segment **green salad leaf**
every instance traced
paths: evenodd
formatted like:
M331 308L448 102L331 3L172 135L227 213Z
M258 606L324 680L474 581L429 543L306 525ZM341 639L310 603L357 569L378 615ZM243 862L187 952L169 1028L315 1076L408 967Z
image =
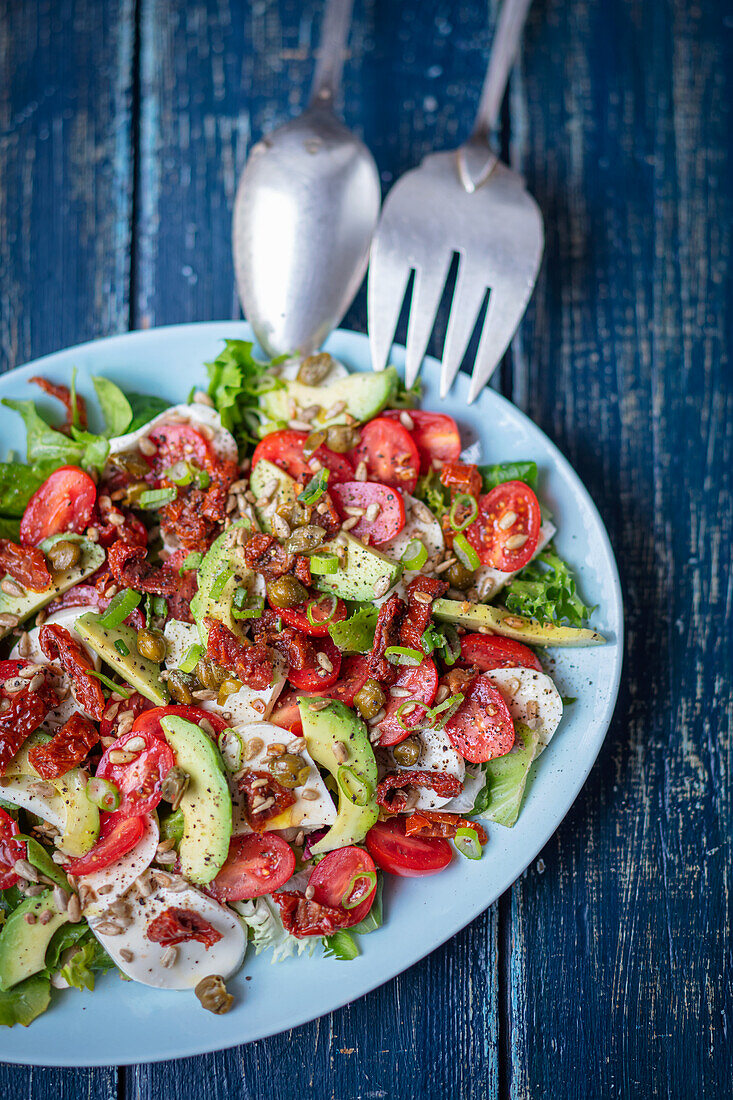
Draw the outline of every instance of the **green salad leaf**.
M350 930L341 929L328 936L322 937L322 942L324 949L324 957L331 957L341 961L350 961L356 958L360 953L357 943Z
M132 408L127 398L120 388L109 379L99 376L91 376L105 423L104 435L109 438L124 434L128 428L132 419Z
M47 1009L50 1002L50 979L42 974L37 974L28 978L5 992L0 992L0 1025L11 1027L17 1024L27 1026Z
M7 539L17 543L20 537L20 520L4 516L0 516L0 538Z
M261 422L260 401L261 395L274 389L283 388L284 384L267 370L287 357L279 357L269 362L257 361L253 355L253 342L240 340L226 340L224 349L212 363L206 364L209 381L208 393L221 417L223 426L229 430L243 446L257 441L257 429Z
M421 396L421 384L417 379L410 388L406 388L402 378L398 377L395 391L389 401L388 407L396 409L405 410L416 408L419 404Z
M556 552L550 543L532 562L522 569L502 593L504 603L507 609L519 615L544 622L565 623L580 628L590 616L594 608L584 604L577 592L576 583L570 567Z
M413 494L416 498L421 500L428 507L439 521L450 509L450 491L440 482L440 473L432 467L428 473L419 477L416 488Z
M483 765L486 782L476 799L472 813L489 819L507 827L513 826L517 821L530 769L538 753L539 735L524 724L517 722L515 747L507 754L489 761Z
M23 463L15 462L0 463L0 515L7 517L21 517L30 498L43 482L47 474L41 469L31 467Z
M126 393L126 398L130 406L133 418L127 427L126 432L134 432L171 407L169 402L162 398L151 395L135 393Z
M93 990L95 983L95 973L105 972L115 966L113 961L99 942L89 932L89 936L80 943L77 950L73 952L67 962L61 968L59 972L72 988Z
M332 640L341 652L354 653L368 653L372 648L379 609L372 606L364 606L345 620L329 624L328 629Z
M521 461L479 466L483 481L483 492L487 493L500 484L509 481L517 480L526 483L532 488L536 488L538 473L538 469L536 463L532 461Z

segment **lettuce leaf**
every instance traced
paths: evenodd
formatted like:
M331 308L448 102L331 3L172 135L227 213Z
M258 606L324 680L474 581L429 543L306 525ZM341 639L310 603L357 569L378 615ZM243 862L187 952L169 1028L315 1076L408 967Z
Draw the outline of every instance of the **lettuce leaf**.
M413 496L425 503L438 520L450 510L450 491L440 482L440 473L432 467L429 472L419 478Z
M516 739L514 748L507 754L489 761L483 765L487 783L476 799L472 813L489 819L507 827L512 827L517 821L530 769L538 753L539 734L519 721L516 725Z
M577 593L576 584L571 568L556 552L551 543L531 563L521 570L503 592L504 603L508 610L522 616L556 624L565 623L575 627L582 627L594 609L584 604Z
M92 380L105 423L104 435L109 438L124 434L128 428L132 419L132 409L128 400L120 388L109 379L99 376L92 376Z
M71 955L67 962L59 971L60 976L72 987L81 990L86 989L92 991L95 985L95 973L104 972L112 968L115 964L101 945L91 934Z
M342 929L328 936L322 937L322 942L324 949L324 957L331 957L341 961L353 961L360 953L357 942L352 934L352 930Z
M286 358L280 357L269 362L259 361L253 357L253 342L238 340L226 340L224 349L214 361L206 365L209 381L208 393L221 417L222 423L235 437L238 443L246 445L257 441L257 429L262 420L259 404L261 395L274 389L282 388L284 383L268 373L268 368Z
M328 628L331 639L341 652L365 654L369 652L372 648L379 609L371 606L365 606L358 610L347 619L339 622L329 624Z
M171 407L170 402L162 398L151 395L135 393L127 393L126 397L132 412L132 419L125 432L133 432L148 423L157 416Z
M21 517L30 498L43 482L47 475L42 469L34 468L19 462L0 463L0 514L4 517Z
M518 480L524 482L534 489L537 483L538 471L536 463L532 461L521 461L478 466L483 480L483 492L487 493L498 485L508 481Z
M48 977L40 974L28 978L11 989L5 992L0 992L0 1025L11 1027L18 1024L26 1027L47 1009L50 1002L50 982Z
M272 963L278 962L295 955L312 954L315 948L316 937L301 939L294 937L285 930L275 903L267 896L261 896L254 899L232 903L233 907L239 914L248 929L250 939L254 946L256 955L269 948L273 949Z

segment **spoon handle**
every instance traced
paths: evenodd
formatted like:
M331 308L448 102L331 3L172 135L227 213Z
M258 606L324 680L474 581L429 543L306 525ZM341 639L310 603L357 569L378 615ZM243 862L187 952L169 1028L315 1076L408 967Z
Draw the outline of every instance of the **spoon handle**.
M321 28L320 46L317 55L317 61L310 94L309 105L320 104L331 104L340 87L353 5L353 0L327 0Z
M532 0L504 0L491 50L488 69L482 90L473 131L471 137L487 139L497 122L502 101L512 66L516 57L522 32Z

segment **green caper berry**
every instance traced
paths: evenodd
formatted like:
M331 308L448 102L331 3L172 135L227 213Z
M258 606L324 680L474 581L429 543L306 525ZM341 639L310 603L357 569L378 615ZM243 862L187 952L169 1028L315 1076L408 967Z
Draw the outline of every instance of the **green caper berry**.
M184 705L191 705L194 701L192 690L194 689L195 681L194 677L188 674L183 673L178 670L174 670L170 672L168 679L168 687L172 698L178 703Z
M197 663L195 670L195 674L201 685L208 690L218 690L220 686L225 680L229 678L229 673L207 657L201 657Z
M154 662L158 663L162 662L165 657L167 649L166 641L160 632L142 628L137 633L137 645L138 653L143 657Z
M46 555L51 565L54 572L59 572L66 571L74 567L79 563L81 556L81 549L78 543L68 540L58 540L48 551Z
M381 709L385 705L386 697L379 684L375 679L369 678L356 695L354 699L354 704L363 718L370 719L374 717Z
M327 445L329 449L337 453L345 453L352 450L356 447L359 441L359 434L353 427L338 425L327 428Z
M132 505L137 504L142 493L151 488L145 481L140 480L130 483L126 488L124 502L128 505Z
M229 696L238 692L243 686L241 682L235 678L227 678L220 684L216 703L220 706L224 706Z
M326 534L325 529L316 525L308 525L299 528L291 534L289 538L284 542L284 547L288 553L301 553L314 550L322 545Z
M419 758L421 750L421 745L416 737L411 736L393 747L392 753L396 762L401 766L410 767L415 765Z
M148 464L142 456L136 452L129 452L110 456L110 462L131 476L138 479L145 478L150 472L150 468Z
M291 575L286 575L270 582L267 586L268 599L272 606L279 608L293 607L305 603L308 597L307 591L303 584Z
M446 574L447 579L450 586L459 590L464 591L472 585L474 578L473 572L465 567L459 560L451 565Z
M203 1008L215 1014L223 1014L229 1011L233 1005L234 999L232 995L228 993L222 977L218 975L211 975L204 978L196 985L194 992Z
M286 753L280 756L274 757L269 761L269 768L273 775L281 785L287 788L294 788L301 785L301 777L304 769L308 775L310 769L305 766L304 760L300 755Z
M333 365L332 357L327 353L323 352L305 357L299 367L297 377L297 381L306 385L315 386L321 383L330 371Z

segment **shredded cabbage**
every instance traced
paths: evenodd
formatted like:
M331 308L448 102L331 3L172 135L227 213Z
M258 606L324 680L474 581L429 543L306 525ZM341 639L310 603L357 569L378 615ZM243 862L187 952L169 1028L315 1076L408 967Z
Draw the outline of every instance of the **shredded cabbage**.
M269 948L273 949L272 963L278 962L293 956L305 954L311 955L315 948L317 937L297 938L288 933L283 926L275 903L268 895L231 903L243 920L249 931L256 955Z

